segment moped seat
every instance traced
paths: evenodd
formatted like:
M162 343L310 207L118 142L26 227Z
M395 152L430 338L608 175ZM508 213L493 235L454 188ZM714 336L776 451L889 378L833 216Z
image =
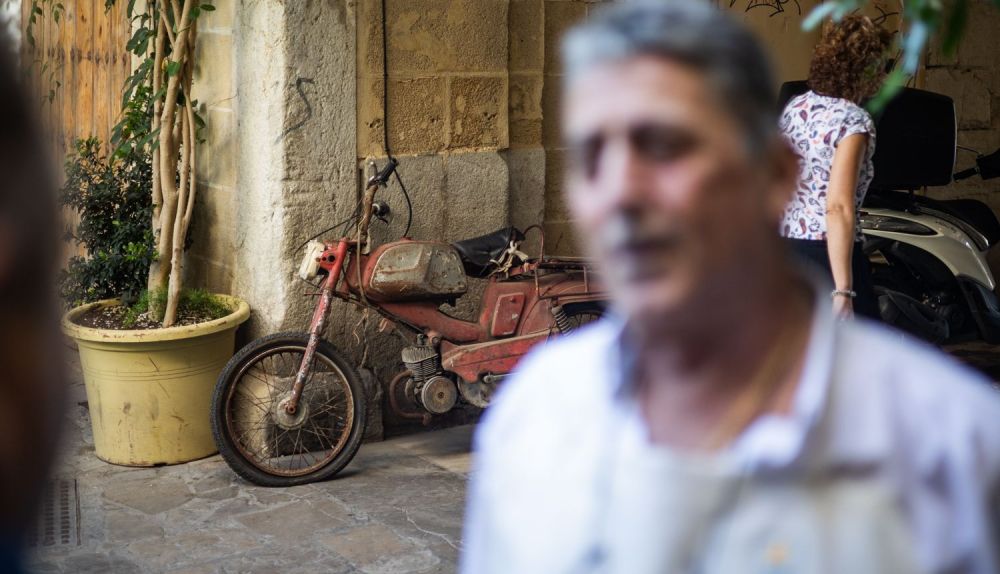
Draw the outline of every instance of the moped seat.
M512 241L517 242L523 241L525 237L521 231L514 227L507 227L485 235L453 243L452 247L457 251L463 264L466 274L473 277L485 277L494 269L494 261L499 260Z

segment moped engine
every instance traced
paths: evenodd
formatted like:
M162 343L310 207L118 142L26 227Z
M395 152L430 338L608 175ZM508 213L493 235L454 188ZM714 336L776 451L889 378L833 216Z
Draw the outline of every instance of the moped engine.
M457 401L458 391L454 381L443 374L440 361L440 355L434 347L426 345L415 345L406 347L402 351L402 360L411 374L412 385L407 385L407 393L426 410L433 414L444 414L453 408Z

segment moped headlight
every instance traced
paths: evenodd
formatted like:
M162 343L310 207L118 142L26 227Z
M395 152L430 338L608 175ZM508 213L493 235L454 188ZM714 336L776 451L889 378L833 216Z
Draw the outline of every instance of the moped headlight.
M305 249L305 253L299 268L298 274L300 278L306 281L310 281L318 275L320 268L320 257L325 250L325 246L321 241L313 240L308 243Z

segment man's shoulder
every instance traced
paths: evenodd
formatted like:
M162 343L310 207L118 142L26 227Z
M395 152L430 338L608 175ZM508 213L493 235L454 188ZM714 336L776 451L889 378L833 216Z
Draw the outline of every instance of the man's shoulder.
M955 388L1000 400L1000 395L993 391L986 377L938 348L880 324L865 320L859 320L843 326L840 343L844 351L854 359L864 358L863 363L884 376L905 377L918 387L928 386L932 389L942 389L941 393L952 394ZM951 389L948 384L955 385Z
M1000 393L987 378L938 349L922 342L903 338L901 334L881 325L860 321L842 328L835 368L841 373L836 379L841 395L851 397L849 409L862 408L865 403L875 408L877 416L898 425L898 431L907 434L903 439L929 445L971 441L991 445L995 451L1000 452ZM996 464L1000 466L1000 455L992 454Z
M607 406L613 383L609 380L611 355L621 326L612 319L605 318L581 328L569 335L559 337L535 347L520 363L508 379L504 381L491 402L482 424L486 434L495 433L508 438L529 422L536 431L540 425L554 431L574 427L574 419L595 416L597 411Z

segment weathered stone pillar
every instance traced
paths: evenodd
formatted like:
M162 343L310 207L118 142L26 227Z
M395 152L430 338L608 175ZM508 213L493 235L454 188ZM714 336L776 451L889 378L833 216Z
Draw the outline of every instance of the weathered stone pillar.
M235 47L235 66L238 85L238 126L236 130L235 156L238 168L234 215L235 236L233 246L236 263L234 272L234 291L247 300L253 310L251 333L254 337L286 328L290 293L288 273L292 265L283 249L287 232L285 191L287 172L284 135L287 102L288 38L284 24L290 4L279 0L242 0L237 11L237 41Z

